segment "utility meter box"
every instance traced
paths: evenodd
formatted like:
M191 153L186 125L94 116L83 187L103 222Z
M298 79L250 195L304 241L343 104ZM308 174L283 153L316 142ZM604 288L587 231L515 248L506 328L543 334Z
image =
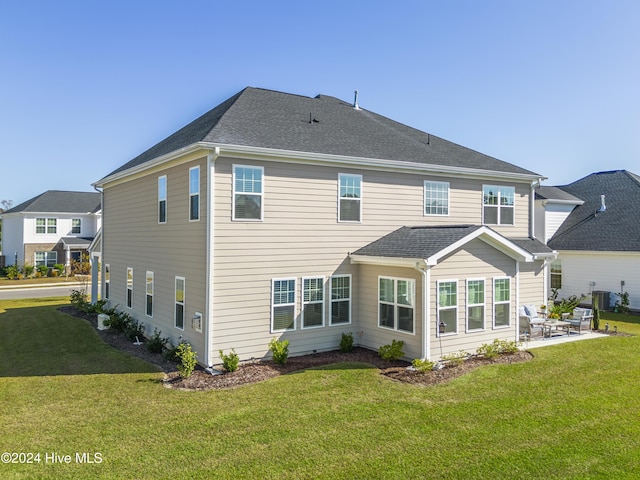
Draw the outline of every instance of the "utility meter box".
M103 314L98 314L97 319L97 326L98 330L104 330L109 328L110 327L104 323L108 322L110 318L108 315L101 313Z

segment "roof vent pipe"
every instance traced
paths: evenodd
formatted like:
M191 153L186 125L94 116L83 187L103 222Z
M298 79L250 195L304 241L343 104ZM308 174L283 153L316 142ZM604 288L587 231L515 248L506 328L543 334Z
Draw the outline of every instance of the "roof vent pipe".
M355 110L359 110L360 109L358 103L358 90L355 90L354 95L354 102L353 107Z
M605 194L601 195L601 205L598 211L600 213L602 213L606 211L605 198Z

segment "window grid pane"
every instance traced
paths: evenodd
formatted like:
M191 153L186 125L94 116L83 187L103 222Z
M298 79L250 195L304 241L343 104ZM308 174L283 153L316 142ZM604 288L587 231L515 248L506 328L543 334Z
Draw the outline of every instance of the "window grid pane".
M348 276L331 277L331 325L350 323L350 277Z
M424 185L425 191L425 215L448 215L449 193L449 184L446 182L435 182L425 181Z

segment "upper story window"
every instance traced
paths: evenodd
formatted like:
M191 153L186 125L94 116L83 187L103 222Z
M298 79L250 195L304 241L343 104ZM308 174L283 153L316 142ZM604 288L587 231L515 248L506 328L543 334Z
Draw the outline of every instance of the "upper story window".
M57 218L36 218L36 234L57 234Z
M72 226L71 233L74 234L81 234L81 219L77 218L73 218L75 219L72 219Z
M167 179L166 175L158 177L158 223L166 223L167 219Z
M263 220L263 168L237 165L233 165L233 209L232 216L233 220Z
M424 181L424 215L432 215L447 216L449 213L449 182Z
M341 222L361 222L362 193L362 176L354 174L339 174L339 190L338 213L338 220Z
M189 168L189 203L190 207L189 214L189 221L195 221L199 220L200 216L199 210L200 204L200 167Z
M490 185L483 185L483 223L490 225L514 225L514 210L515 188L513 187Z

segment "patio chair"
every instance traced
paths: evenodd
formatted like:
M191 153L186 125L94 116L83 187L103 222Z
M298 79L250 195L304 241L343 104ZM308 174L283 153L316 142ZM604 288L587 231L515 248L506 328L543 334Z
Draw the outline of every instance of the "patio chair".
M593 313L591 309L579 308L575 308L571 316L565 320L570 323L570 328L578 331L578 335L584 330L586 331L591 329L591 322L593 318Z
M544 319L539 317L538 316L536 308L530 305L519 307L519 326L520 334L529 338L531 338L536 335L543 336L543 325Z

